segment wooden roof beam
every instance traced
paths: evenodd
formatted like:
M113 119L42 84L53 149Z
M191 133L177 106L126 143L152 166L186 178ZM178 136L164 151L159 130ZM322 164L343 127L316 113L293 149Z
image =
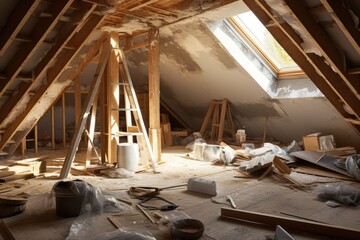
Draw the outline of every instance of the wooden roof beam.
M337 0L320 0L323 5L327 11L328 11L335 22L357 52L359 55L360 53L360 33L355 24L348 9L344 8L341 1Z
M272 9L262 0L253 1L251 0L244 0L244 2L254 13L258 18L264 25L272 21L276 22L279 26L274 26L268 27L268 30L294 60L308 76L321 91L337 110L344 118L352 118L352 115L347 113L344 108L338 96L338 93L334 91L334 88L329 85L325 78L316 67L309 59L308 55L304 51L301 46L302 40L292 28L285 22L279 23L272 14ZM356 126L356 130L360 132L360 128Z
M1 30L0 35L1 36L0 41L0 56L3 55L21 29L28 20L36 8L39 4L41 0L23 0L17 4L14 10L9 17L6 23Z
M6 131L2 136L0 143L0 150L4 149L9 140L13 137L27 117L28 115L44 94L46 94L46 90L56 81L65 70L65 68L74 58L84 44L86 40L91 33L100 23L103 19L104 16L94 15L96 14L91 14L87 20L82 26L80 30L72 37L68 43L76 50L64 50L65 52L52 68L48 69L47 76L47 84L42 86L37 90L36 94L31 99L23 112L19 114L13 122L7 126Z
M287 4L283 6L287 7L287 8L299 25L306 33L310 39L313 39L316 46L321 52L322 55L326 60L335 70L341 77L355 94L357 96L360 91L360 76L354 75L349 75L344 65L340 54L336 51L337 47L329 38L322 28L315 20L311 14L310 14L302 1L290 0L282 0Z
M57 37L58 40L53 46L46 54L35 68L33 72L33 79L32 84L22 83L19 89L18 94L9 100L6 105L3 106L1 110L2 114L0 116L0 128L4 122L6 122L7 118L10 117L12 112L16 110L16 106L21 103L23 98L27 96L27 95L31 89L31 87L35 85L40 81L48 66L53 63L53 62L58 55L63 49L69 49L65 46L71 38L75 35L87 18L94 10L96 6L89 3L84 6L84 11L75 13L76 16L72 16L71 20L75 23L76 22L79 24L73 24L67 25L66 29L62 29L59 37Z
M56 1L52 7L51 11L52 15L52 18L47 18L41 21L36 25L35 30L32 35L34 41L30 43L24 43L22 48L17 52L16 57L11 60L8 65L6 70L6 74L8 79L5 81L0 82L0 98L4 92L22 69L27 62L42 43L48 34L55 26L60 17L63 15L70 6L73 0L62 0L60 1Z
M129 9L129 11L132 11L140 9L143 7L147 6L154 3L158 1L159 0L146 0L146 1L136 6Z

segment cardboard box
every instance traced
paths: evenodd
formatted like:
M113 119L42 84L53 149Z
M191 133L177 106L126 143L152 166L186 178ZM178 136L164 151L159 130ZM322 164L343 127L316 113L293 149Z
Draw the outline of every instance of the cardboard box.
M311 134L308 135L304 136L303 135L304 150L314 150L312 151L320 150L319 139L321 133L315 133Z

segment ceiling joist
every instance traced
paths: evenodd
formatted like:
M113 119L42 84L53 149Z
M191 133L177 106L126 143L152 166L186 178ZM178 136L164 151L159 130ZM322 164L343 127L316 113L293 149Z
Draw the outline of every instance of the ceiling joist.
M4 54L5 50L6 51L21 29L28 20L40 2L40 0L25 0L20 2L22 3L20 5L19 3L11 14L6 23L1 30L0 33L1 38L0 39L0 56Z
M56 3L52 6L51 13L51 18L47 18L38 22L34 29L32 36L32 42L23 43L23 47L20 49L16 55L17 57L13 58L9 63L6 69L7 80L0 82L0 98L6 90L22 69L27 62L41 45L44 40L49 32L54 28L57 23L59 19L66 11L70 6L73 0L65 1L66 0L56 1ZM18 4L22 4L21 2Z
M273 25L267 28L274 37L297 63L332 104L344 118L353 119L355 117L345 111L341 101L340 94L336 91L339 91L326 79L326 75L335 81L339 79L339 77L329 66L325 67L325 63L322 58L313 54L306 53L301 46L302 40L300 36L295 32L289 24L284 21L279 21L273 14L272 10L264 0L250 1L252 0L244 0L245 4L249 7L264 25L272 21L274 21L278 26ZM349 88L344 83L338 85L342 94L348 95L345 100L351 101L346 105L352 105L352 110L360 108L356 106L358 98L354 99L353 95ZM319 68L312 60L323 61ZM360 133L360 126L357 125L353 125L356 130ZM357 112L356 116L359 116L360 112Z

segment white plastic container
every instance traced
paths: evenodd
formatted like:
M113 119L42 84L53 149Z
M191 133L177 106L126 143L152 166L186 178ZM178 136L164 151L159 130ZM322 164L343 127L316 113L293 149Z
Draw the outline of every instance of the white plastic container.
M117 165L119 168L123 168L129 171L136 171L138 167L139 159L139 148L138 144L134 143L120 143L119 145L118 143Z
M237 129L236 138L236 142L238 145L242 145L240 144L246 141L246 134L244 129L239 129L238 131Z

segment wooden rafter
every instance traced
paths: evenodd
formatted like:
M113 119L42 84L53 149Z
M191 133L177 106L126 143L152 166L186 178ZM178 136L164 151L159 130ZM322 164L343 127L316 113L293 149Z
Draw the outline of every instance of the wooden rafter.
M41 20L35 27L33 32L32 37L33 42L23 43L23 47L20 49L16 55L16 57L11 60L8 65L6 71L7 80L0 82L0 98L12 82L16 77L23 67L35 52L40 46L46 37L48 33L52 30L57 23L59 19L66 11L70 6L74 0L65 1L67 0L56 1L50 12L51 13L51 17Z
M40 0L26 0L19 2L16 6L14 10L1 30L0 35L1 36L0 41L0 57L5 52L21 29L30 17L40 2Z
M143 1L143 3L141 3L135 6L130 8L129 10L132 11L137 10L149 5L154 3L158 1L159 0L145 0L147 1Z
M244 2L254 13L262 23L266 26L270 22L274 21L276 24L276 26L272 25L268 29L269 31L274 37L301 68L321 91L325 96L337 110L345 118L352 118L352 115L348 114L344 109L338 95L330 85L325 80L324 76L309 59L309 58L300 45L302 41L300 37L296 33L286 22L278 22L273 15L272 11L268 5L262 0L255 1L249 0L244 0ZM359 131L360 131L360 126L352 125Z
M348 85L349 88L355 93L356 97L360 90L360 76L354 75L349 75L346 70L346 66L344 64L340 55L336 50L337 49L336 45L332 43L326 33L307 10L303 2L302 1L288 0L283 0L287 5L283 5L288 9L292 16L297 22L300 27L304 30L310 39L313 39L316 46L321 52L325 59L335 70Z
M13 137L32 109L46 92L49 87L56 81L65 70L65 68L71 61L81 49L90 33L97 27L102 20L104 16L97 15L91 14L86 22L78 32L72 37L68 43L69 46L73 47L74 50L70 50L66 49L60 58L53 67L48 70L47 75L47 84L43 85L38 89L36 93L31 99L27 105L26 109L8 126L6 133L4 133L0 142L0 149L2 150L8 142Z
M328 11L335 22L357 52L359 55L360 53L360 33L356 26L350 13L349 10L344 7L343 6L341 1L337 0L320 0L323 5L327 11Z
M10 99L7 103L1 110L3 114L0 115L0 129L2 125L11 114L15 110L17 105L21 103L23 98L27 96L31 89L31 87L35 85L40 81L48 66L52 64L61 51L65 48L67 43L76 33L80 28L83 23L91 13L95 9L96 5L88 4L83 4L83 8L85 12L78 13L72 20L79 23L69 25L60 32L62 32L58 38L58 40L50 50L46 54L35 68L34 72L34 76L32 80L32 84L25 82L21 83L17 95Z

